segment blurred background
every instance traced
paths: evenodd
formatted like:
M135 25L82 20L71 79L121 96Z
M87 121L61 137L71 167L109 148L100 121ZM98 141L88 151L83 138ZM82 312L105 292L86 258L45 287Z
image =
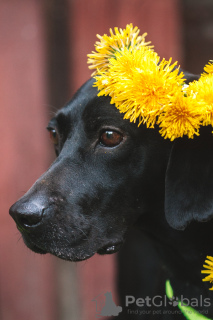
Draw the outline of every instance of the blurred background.
M109 28L119 27L123 28L129 23L139 27L142 33L146 32L159 55L168 59L178 60L182 68L193 73L200 73L207 62L213 58L213 0L60 0L0 0L0 135L1 139L0 174L0 320L90 320L95 318L95 303L93 299L101 293L111 291L116 301L116 274L117 256L94 257L88 261L77 264L63 261L48 255L42 256L35 254L25 247L18 231L8 213L9 207L28 190L33 183L48 167L55 157L45 127L55 111L66 103L78 87L91 76L87 66L87 54L93 50L97 34L108 33Z

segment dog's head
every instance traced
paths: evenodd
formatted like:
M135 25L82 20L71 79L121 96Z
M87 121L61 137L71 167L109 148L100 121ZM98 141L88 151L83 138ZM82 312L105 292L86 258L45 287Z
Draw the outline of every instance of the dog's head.
M61 258L74 261L87 259L96 253L103 254L116 252L122 243L129 226L136 222L141 215L151 215L163 209L165 199L165 209L167 220L174 228L183 229L192 220L205 221L213 215L212 201L213 185L213 174L210 169L213 162L213 140L210 128L204 128L202 138L197 138L191 141L186 139L178 140L173 143L162 138L159 133L158 129L146 129L143 125L139 127L135 124L123 119L123 115L111 104L109 97L97 97L97 89L93 87L92 78L79 90L70 103L58 112L48 125L55 147L57 157L49 169L43 174L23 197L11 207L10 212L23 236L24 241L29 248L39 253L51 253Z

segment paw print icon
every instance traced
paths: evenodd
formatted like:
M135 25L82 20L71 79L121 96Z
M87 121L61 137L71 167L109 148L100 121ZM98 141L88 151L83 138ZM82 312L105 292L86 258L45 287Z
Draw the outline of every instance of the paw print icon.
M178 298L173 296L173 297L169 299L170 301L168 303L173 306L175 307L178 306L179 301Z

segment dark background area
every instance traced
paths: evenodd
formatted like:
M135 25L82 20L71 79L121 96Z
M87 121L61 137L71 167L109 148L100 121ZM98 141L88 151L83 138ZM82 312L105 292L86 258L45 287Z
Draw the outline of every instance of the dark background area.
M193 73L200 74L203 70L203 65L213 58L213 4L211 0L182 0L182 9L183 31L183 63L185 68Z

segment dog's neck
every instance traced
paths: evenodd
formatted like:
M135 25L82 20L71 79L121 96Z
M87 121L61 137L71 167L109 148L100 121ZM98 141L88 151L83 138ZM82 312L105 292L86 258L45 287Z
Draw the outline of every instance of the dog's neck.
M155 213L143 214L134 226L142 231L141 232L145 233L153 240L156 245L157 251L159 255L159 259L163 261L167 269L168 277L175 280L174 288L181 294L182 286L191 286L195 292L195 287L197 288L197 292L204 290L207 296L211 295L208 290L209 284L203 283L202 280L201 270L205 259L207 255L211 254L212 250L211 246L212 246L209 236L212 232L213 228L213 221L209 221L208 223L192 223L183 231L173 229L167 222L163 210L161 212L157 211ZM202 290L199 288L202 284Z

